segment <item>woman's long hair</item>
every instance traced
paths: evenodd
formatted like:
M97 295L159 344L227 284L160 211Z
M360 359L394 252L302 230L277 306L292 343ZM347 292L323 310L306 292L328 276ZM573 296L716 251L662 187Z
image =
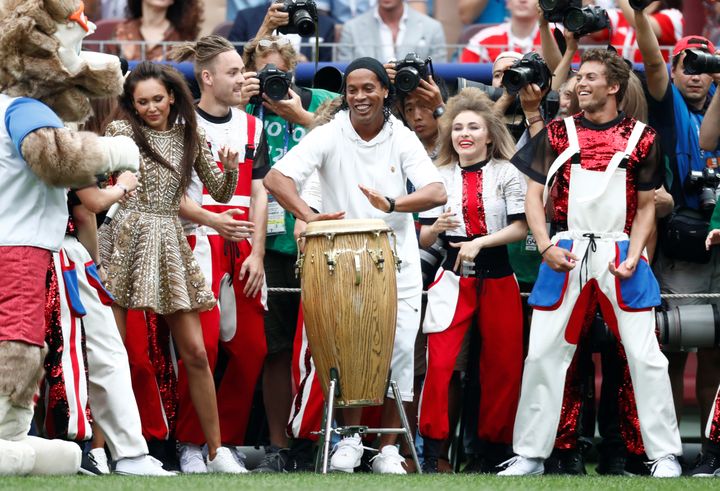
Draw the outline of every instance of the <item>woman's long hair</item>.
M191 179L194 162L201 148L198 134L197 121L192 97L183 75L170 66L147 61L143 61L132 70L125 81L123 93L119 99L118 118L126 120L130 123L135 141L143 152L155 161L169 169L174 170L173 166L149 144L142 130L145 124L136 111L134 105L134 92L139 82L153 79L158 81L164 85L168 93L174 96L174 102L170 107L168 119L168 129L176 124L184 124L183 153L181 164L181 189L185 190Z
M172 5L168 7L166 17L178 33L181 39L186 40L192 40L196 39L200 31L202 20L203 8L202 3L198 0L175 0ZM127 5L127 15L128 19L137 19L142 17L142 0L128 0Z
M485 121L491 143L488 144L487 157L497 159L508 160L515 154L515 147L514 142L503 121L494 114L491 101L485 92L475 87L470 87L462 90L448 100L445 113L439 120L439 137L440 147L436 165L441 166L458 162L459 157L453 146L452 137L452 125L456 116L465 111L472 111L481 116Z

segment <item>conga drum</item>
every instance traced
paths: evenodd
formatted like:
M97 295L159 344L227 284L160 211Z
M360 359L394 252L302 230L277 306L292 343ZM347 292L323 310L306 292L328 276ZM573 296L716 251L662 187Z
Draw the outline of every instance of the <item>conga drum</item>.
M393 247L395 239L392 229L381 219L356 219L312 222L308 224L304 237L306 241L304 251L298 260L301 282L303 312L308 341L317 372L326 397L331 379L337 380L335 406L358 406L381 405L385 398L394 342L397 311L396 269L399 261ZM393 246L389 243L392 234Z

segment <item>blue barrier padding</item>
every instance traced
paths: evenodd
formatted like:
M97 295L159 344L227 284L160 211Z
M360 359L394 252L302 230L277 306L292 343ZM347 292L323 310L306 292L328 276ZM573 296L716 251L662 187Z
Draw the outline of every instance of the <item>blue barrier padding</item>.
M479 64L449 63L437 63L433 65L436 75L444 79L449 87L454 87L458 77L462 77L471 80L490 84L492 79L492 65L488 63ZM315 64L307 62L298 64L296 70L296 83L301 86L311 86L313 76L315 72ZM189 62L183 62L181 63L169 63L183 73L188 80L194 81L193 64ZM330 62L318 63L318 69L329 65L334 66L343 71L348 63ZM644 72L644 66L641 64L634 64L635 71ZM129 63L131 69L139 62L135 61Z

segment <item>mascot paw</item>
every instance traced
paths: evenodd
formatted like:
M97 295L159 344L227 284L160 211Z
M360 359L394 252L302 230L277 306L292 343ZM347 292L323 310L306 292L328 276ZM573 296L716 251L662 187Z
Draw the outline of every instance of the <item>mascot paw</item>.
M80 448L76 443L59 440L50 440L31 436L19 441L33 448L35 455L35 462L30 472L31 475L68 475L77 474L80 468L82 453Z
M0 440L0 475L26 475L31 472L35 464L36 456L34 449L22 442L17 442L5 440Z

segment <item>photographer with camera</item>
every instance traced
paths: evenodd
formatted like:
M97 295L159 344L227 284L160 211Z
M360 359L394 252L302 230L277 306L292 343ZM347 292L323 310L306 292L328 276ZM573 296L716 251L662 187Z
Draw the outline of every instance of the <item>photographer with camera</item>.
M701 150L698 137L709 100L715 90L713 81L717 74L703 73L688 74L693 51L711 55L715 52L715 46L708 40L700 36L686 36L673 47L670 76L647 15L638 10L634 14L637 31L637 40L644 62L647 80L647 95L650 123L658 132L663 150L669 159L668 169L670 174L666 180L675 203L675 209L659 230L659 252L654 268L664 293L708 293L720 290L717 279L720 268L720 257L716 251L705 251L704 238L707 234L709 216L714 206L717 185L712 167L720 154L720 145L709 151ZM720 375L720 350L713 348L699 348L697 354L698 360L696 390L702 420L711 411ZM667 352L674 391L676 412L681 415L683 402L683 374L688 352ZM720 462L716 459L710 462L705 451L702 462L689 474L707 473L706 464L712 463L715 469L720 468ZM668 299L667 304L671 308L681 305L710 303L704 299Z
M660 303L659 289L647 262L641 257L654 222L654 189L661 176L662 156L656 133L644 124L624 115L618 108L627 88L630 69L617 54L610 50L592 49L584 52L577 77L577 91L582 112L563 121L553 121L514 156L512 162L530 178L525 205L526 216L544 260L529 302L534 308L530 338L513 438L514 451L518 454L500 474L506 476L543 474L545 460L552 451L562 406L565 375L578 343L582 338L582 322L589 307L597 301L614 334L623 344L627 354L643 439L649 459L653 460L652 475L656 477L680 476L681 469L676 457L682 450L673 408L667 364L656 340L653 307ZM551 240L546 227L546 199L551 198L551 223L557 232Z
M299 87L292 81L292 73L298 61L298 55L286 37L266 36L252 41L245 46L243 57L247 70L242 88L243 100L249 101L245 111L259 117L263 122L272 166L278 161L305 136L307 127L314 121L313 113L323 101L334 98L336 94L324 90ZM263 472L282 472L288 463L288 440L285 430L289 418L292 393L290 376L293 341L296 329L300 300L298 295L269 295L268 310L265 317L265 328L268 352L263 372L263 394L270 435L270 446L266 451L266 459L258 469ZM300 288L299 280L295 277L296 245L294 234L295 218L283 209L273 197L268 195L268 221L265 260L265 270L268 288Z
M330 16L323 12L318 12L313 0L275 0L265 2L261 5L240 11L236 16L227 39L234 43L242 43L272 35L277 31L285 34L290 38L294 48L306 60L314 60L316 33L318 43L335 43L335 22ZM319 61L333 61L333 47L320 47L318 54ZM315 30L315 19L317 23L317 34Z
M443 62L447 61L447 45L442 24L436 20L409 7L405 0L380 0L375 7L345 23L341 31L337 61L350 61L359 57L368 56L384 62L398 59L403 53L414 52L421 58L432 57L434 61Z

